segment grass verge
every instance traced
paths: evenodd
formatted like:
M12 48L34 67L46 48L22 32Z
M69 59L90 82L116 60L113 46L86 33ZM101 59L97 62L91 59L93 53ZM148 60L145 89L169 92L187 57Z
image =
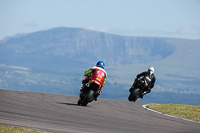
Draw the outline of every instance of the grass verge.
M151 104L147 106L149 107L148 108L161 112L165 114L167 114L175 116L182 118L196 121L200 122L200 106L185 105L177 104Z
M48 132L40 131L32 130L28 129L20 128L15 127L3 126L0 125L0 133L46 133Z

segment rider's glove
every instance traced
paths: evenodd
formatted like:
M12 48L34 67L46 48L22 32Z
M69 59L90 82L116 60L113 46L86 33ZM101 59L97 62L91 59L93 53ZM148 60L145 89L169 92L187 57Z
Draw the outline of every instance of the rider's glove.
M88 82L84 79L83 81L82 79L82 84L84 84Z

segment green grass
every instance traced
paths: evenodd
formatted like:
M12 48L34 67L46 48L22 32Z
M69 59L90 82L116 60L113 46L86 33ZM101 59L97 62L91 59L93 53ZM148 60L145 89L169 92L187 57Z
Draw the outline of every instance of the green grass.
M39 131L27 129L14 127L4 126L0 126L0 133L46 133L48 132L40 131Z
M151 104L147 107L149 108L163 113L175 116L182 118L191 120L198 121L200 122L200 106L185 105L177 104Z

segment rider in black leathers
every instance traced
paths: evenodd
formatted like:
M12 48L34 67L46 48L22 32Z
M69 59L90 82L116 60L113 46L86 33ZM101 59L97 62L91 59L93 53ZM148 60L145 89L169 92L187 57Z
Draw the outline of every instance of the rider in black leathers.
M154 86L156 79L155 74L154 76L154 71L155 71L153 67L151 67L147 69L149 70L144 72L143 72L137 75L137 77L134 82L132 86L129 90L129 92L133 92L131 91L137 86L137 82L138 78L143 77L145 77L146 80L148 85L149 86L145 87L144 91L140 96L140 98L143 98L144 95L151 92L151 90Z

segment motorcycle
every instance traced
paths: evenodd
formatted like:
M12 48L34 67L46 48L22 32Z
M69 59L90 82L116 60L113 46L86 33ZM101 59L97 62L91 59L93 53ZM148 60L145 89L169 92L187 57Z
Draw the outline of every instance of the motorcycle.
M87 104L93 101L94 99L95 101L95 97L97 97L101 91L101 85L96 84L94 81L95 80L90 80L88 83L84 84L83 83L82 90L85 90L80 93L80 97L78 101L78 105L87 106Z
M143 78L137 79L137 82L134 88L132 90L131 88L130 94L128 98L129 101L133 101L134 102L143 95L146 94L145 89L148 85L146 80L144 76Z

